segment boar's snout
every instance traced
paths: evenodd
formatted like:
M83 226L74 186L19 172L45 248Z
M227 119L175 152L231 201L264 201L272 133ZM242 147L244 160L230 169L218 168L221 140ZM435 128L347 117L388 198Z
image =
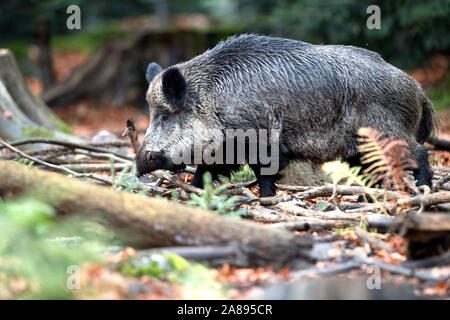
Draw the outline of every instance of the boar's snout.
M174 171L178 171L184 168L186 165L176 165L167 157L163 151L152 151L146 150L142 148L138 152L135 158L137 170L137 177L140 177L146 174L154 171L160 169L164 169Z
M160 151L147 151L145 155L149 162L150 161L154 161L158 159L162 158L163 153Z
M140 177L155 170L163 168L164 163L163 156L162 152L158 151L149 151L142 148L137 152L135 159L137 170L137 177Z

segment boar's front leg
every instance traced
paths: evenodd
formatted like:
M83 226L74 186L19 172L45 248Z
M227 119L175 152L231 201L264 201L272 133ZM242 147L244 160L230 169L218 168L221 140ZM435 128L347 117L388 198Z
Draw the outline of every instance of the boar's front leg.
M274 196L276 191L276 189L275 182L282 177L281 176L280 174L270 175L261 175L260 170L261 170L261 166L257 165L250 165L250 166L254 172L259 186L260 192L260 197L267 197Z
M190 184L193 186L200 188L203 188L203 175L205 171L203 167L199 166L196 170L193 179Z

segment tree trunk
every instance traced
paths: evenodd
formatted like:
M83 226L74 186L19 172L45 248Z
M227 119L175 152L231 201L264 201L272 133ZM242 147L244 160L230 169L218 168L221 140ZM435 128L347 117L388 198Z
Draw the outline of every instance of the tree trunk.
M277 267L283 267L293 259L306 256L311 244L309 237L295 235L288 231L269 228L256 223L228 217L223 217L213 213L161 200L128 193L120 193L107 188L84 183L55 174L5 161L0 161L0 196L18 196L24 193L54 207L60 216L78 213L85 213L116 231L118 238L131 245L145 248L171 246L198 246L211 245L215 246L234 245L237 251L232 259L231 264L242 266L254 266L271 265Z
M29 90L18 68L12 53L8 50L4 49L0 49L0 137L9 140L16 140L29 137L34 137L55 138L75 142L80 142L83 140L65 133L62 131L70 131L69 127L57 118L45 104L42 100L33 95Z
M49 20L42 20L37 22L36 27L36 38L39 50L38 63L39 70L44 90L48 89L52 86L54 81L53 66L50 51L50 39Z
M33 95L26 84L23 78L12 53L7 49L0 49L0 80L17 106L23 113L27 117L36 124L44 127L48 129L57 130L68 132L70 129L67 125L57 118L54 114L45 104L41 99Z

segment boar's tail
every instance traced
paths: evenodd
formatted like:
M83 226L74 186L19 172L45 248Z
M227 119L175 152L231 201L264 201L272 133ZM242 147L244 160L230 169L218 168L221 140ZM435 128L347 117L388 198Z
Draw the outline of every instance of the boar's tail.
M436 128L436 121L434 115L434 109L432 103L423 93L420 100L422 107L422 115L419 126L416 138L419 143L423 143L429 138L431 134Z

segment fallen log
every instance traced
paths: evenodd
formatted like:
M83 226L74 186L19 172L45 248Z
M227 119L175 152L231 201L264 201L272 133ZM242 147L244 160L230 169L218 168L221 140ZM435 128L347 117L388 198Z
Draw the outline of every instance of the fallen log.
M161 200L128 193L121 193L102 187L76 181L57 174L23 166L9 161L0 161L0 196L4 198L26 194L54 207L59 217L63 217L77 213L86 213L89 217L99 221L115 232L116 236L126 244L141 248L176 246L223 246L232 245L236 246L236 252L230 263L239 266L257 266L270 265L278 268L286 265L294 259L307 256L313 240L308 237L296 235L281 229L269 229L253 222L219 216L210 212Z
M450 250L450 214L444 213L424 212L420 214L409 214L405 216L398 216L392 225L392 230L399 232L402 235L408 240L408 246L407 250L408 258L416 260L430 257L440 255Z
M431 136L425 141L428 143L432 145L435 150L437 150L450 151L450 141L442 139L440 139L435 136Z

